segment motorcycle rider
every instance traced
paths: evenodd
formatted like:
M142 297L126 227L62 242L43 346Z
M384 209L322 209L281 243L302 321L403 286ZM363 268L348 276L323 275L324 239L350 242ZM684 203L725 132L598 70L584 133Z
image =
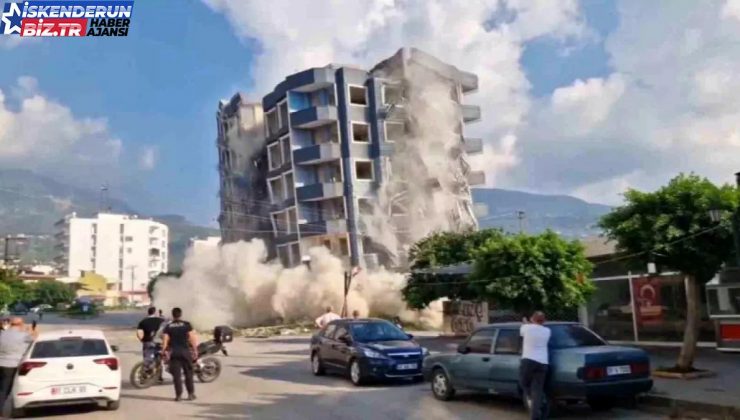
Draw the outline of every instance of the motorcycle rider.
M142 356L145 360L154 352L158 351L159 343L157 333L164 321L164 318L156 316L156 307L150 307L147 311L148 316L140 321L138 325L136 334L138 339L142 344ZM163 382L162 374L160 370L159 382Z
M175 401L180 401L182 392L182 377L183 373L185 377L185 384L188 394L188 400L192 401L196 399L193 381L193 361L197 359L197 339L194 331L190 323L181 319L183 311L179 308L173 308L172 313L172 321L165 327L163 337L163 352L169 359L170 372L173 376L175 391Z

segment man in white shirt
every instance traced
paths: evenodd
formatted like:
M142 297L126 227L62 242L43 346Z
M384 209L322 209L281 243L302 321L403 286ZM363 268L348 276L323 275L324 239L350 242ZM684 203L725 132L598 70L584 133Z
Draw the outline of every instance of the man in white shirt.
M317 327L322 328L330 322L334 320L340 319L341 317L333 312L333 308L330 306L328 306L325 313L317 318L315 321Z
M545 316L543 312L536 311L529 320L525 317L519 333L523 339L522 356L520 367L520 380L522 389L526 397L528 397L531 405L531 420L538 420L546 418L547 412L545 393L545 385L549 364L548 344L550 339L551 333L550 329L544 326Z

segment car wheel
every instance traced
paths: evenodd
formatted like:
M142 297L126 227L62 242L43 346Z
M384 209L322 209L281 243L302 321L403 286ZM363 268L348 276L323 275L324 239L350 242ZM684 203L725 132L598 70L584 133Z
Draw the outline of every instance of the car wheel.
M351 361L349 370L350 378L351 382L356 386L363 385L366 381L365 377L363 376L361 367L357 359Z
M442 368L438 368L433 371L431 386L434 397L439 400L446 401L450 400L454 397L455 391L446 372Z
M325 374L325 370L319 354L318 352L314 352L311 357L311 363L312 371L315 376L321 376Z
M112 401L108 402L106 408L108 409L106 410L113 411L118 410L120 407L120 400L116 400L118 401Z

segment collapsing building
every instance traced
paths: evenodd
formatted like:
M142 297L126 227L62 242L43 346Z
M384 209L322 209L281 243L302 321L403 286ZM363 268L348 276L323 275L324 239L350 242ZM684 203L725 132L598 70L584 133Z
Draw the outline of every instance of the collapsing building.
M221 226L223 242L230 242L257 237L268 240L268 246L287 267L306 262L307 250L315 246L325 246L351 266L378 267L403 267L409 245L434 231L476 228L469 186L484 182L483 173L470 169L466 155L482 152L482 140L464 137L463 124L481 119L479 107L462 103L462 95L477 90L478 76L460 70L416 49L402 49L369 71L341 65L312 68L289 76L263 98L261 107L264 111L264 138L257 134L229 137L221 125L235 99L219 107L219 149L221 153L239 149L236 166L229 156L221 156L222 202ZM234 194L224 194L226 178L242 180L238 212L243 219L228 219L236 210L225 206L234 200ZM225 145L232 139L249 145ZM244 105L258 114L259 105ZM224 171L225 162L233 169Z

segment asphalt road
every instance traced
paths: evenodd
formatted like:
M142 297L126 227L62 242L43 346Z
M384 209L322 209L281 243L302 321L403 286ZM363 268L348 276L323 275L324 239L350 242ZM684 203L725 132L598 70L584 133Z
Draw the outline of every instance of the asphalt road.
M141 315L128 313L109 313L95 320L79 322L46 315L41 329L74 328L81 323L87 328L103 328L112 344L120 345L119 356L122 360L122 371L124 378L121 408L113 413L92 407L69 407L30 411L31 417L59 419L171 419L193 418L216 419L380 419L475 419L486 418L509 419L527 419L519 401L485 396L463 395L451 402L439 402L432 397L428 384L411 384L407 383L375 385L358 388L353 386L344 378L335 376L315 377L311 374L307 355L308 337L277 337L269 339L248 339L238 338L228 346L230 356L221 358L224 368L222 375L216 382L209 384L196 384L197 402L173 402L174 393L170 378L166 377L166 383L146 390L134 390L127 381L130 368L140 357L139 346L134 337L133 327ZM568 419L656 419L660 417L632 410L616 410L594 413L585 407L576 407L559 418ZM439 348L452 347L452 343L434 341Z

